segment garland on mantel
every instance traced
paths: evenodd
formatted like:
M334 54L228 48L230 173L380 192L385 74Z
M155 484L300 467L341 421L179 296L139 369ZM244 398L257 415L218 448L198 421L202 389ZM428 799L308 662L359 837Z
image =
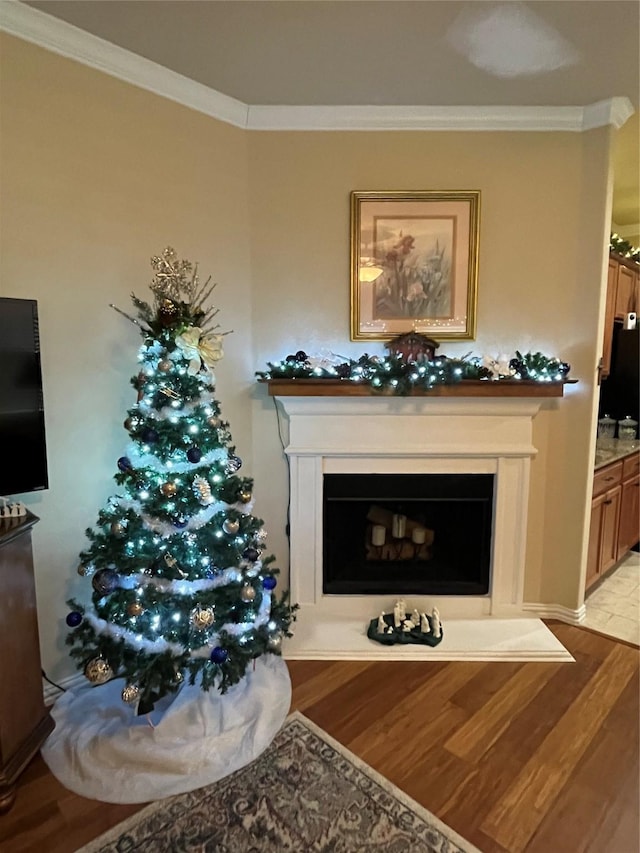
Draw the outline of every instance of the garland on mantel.
M464 380L491 381L505 381L524 380L542 383L562 383L567 381L571 365L554 357L550 358L539 352L522 354L517 350L514 357L501 356L498 360L486 355L483 359L467 356L460 359L439 356L430 361L407 361L401 355L377 356L362 355L358 360L342 360L338 357L310 357L302 350L278 362L268 362L266 371L255 373L260 382L275 379L334 379L369 385L374 390L380 391L389 390L399 395L407 395L414 389L427 391L438 385L452 385Z
M640 264L640 248L634 246L630 243L622 238L616 233L612 233L610 237L610 242L609 246L610 250L624 257L633 261L637 264Z

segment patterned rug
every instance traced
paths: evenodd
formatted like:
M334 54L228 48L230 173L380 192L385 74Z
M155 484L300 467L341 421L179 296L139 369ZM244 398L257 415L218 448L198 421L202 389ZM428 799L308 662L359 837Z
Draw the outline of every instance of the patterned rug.
M81 849L80 853L167 853L171 851L206 853L382 853L479 853L479 851L298 712L291 714L266 751L250 764L212 785L151 804L95 841Z

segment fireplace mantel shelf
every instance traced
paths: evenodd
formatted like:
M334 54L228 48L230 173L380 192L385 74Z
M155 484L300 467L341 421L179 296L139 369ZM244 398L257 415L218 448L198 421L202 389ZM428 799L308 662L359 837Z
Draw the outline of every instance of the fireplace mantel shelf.
M578 380L568 380L564 382L541 383L529 380L506 380L493 381L487 380L464 380L452 385L439 385L427 391L413 389L408 396L439 397L535 397L541 398L563 397L565 384L574 384ZM298 378L294 379L279 379L259 380L267 383L270 396L334 397L397 396L390 391L377 391L368 385L337 379L313 379Z

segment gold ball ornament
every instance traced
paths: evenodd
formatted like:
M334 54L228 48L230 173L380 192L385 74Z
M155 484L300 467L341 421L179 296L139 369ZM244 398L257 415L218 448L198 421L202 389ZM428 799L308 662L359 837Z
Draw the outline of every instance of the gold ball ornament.
M225 519L222 525L224 532L230 535L234 535L238 533L240 526L239 522L234 519Z
M139 424L139 419L133 416L128 416L124 422L124 426L127 431L131 431L136 428Z
M85 564L79 564L77 568L77 573L81 576L86 577L90 577L94 573L94 569L90 566Z
M184 677L181 671L176 671L174 679L176 683L181 683L184 681Z
M169 359L163 359L158 362L158 370L165 373L169 372L172 368L173 364Z
M212 427L217 429L221 424L222 423L220 417L216 415L212 416L207 419L208 425Z
M239 493L239 500L243 503L248 503L252 500L252 495L251 491L242 489Z
M254 587L250 585L245 585L242 589L240 595L243 602L249 603L254 601L256 597L256 591Z
M166 482L161 485L160 489L163 495L167 497L174 496L177 492L177 487L175 483L171 482Z
M121 693L121 697L123 701L128 704L133 703L137 701L139 697L140 691L137 685L131 684L127 684L123 689Z
M126 525L119 521L115 521L111 524L110 528L112 535L118 538L122 538L126 533Z
M203 630L211 626L215 620L215 615L214 608L210 607L203 608L197 607L191 614L191 622L197 630Z
M138 602L131 602L127 607L127 613L129 616L136 617L142 614L144 609L142 605Z
M93 684L102 684L113 678L114 673L108 662L102 658L98 657L89 661L85 667L84 673L86 678Z

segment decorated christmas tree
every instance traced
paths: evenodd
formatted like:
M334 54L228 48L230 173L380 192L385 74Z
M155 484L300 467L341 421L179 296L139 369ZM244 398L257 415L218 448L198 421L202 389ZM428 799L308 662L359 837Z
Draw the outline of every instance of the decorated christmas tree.
M139 352L139 372L131 379L138 396L124 423L131 439L123 456L117 460L116 481L121 489L98 514L97 524L86 531L90 545L81 553L78 571L92 583L92 606L84 607L72 600L66 620L72 630L67 639L72 655L90 682L97 684L123 677L122 701L135 705L139 714L147 713L161 697L178 690L184 681L223 692L241 680L254 660L265 653L279 654L294 615L287 593L275 594L278 571L264 551L266 534L261 520L252 515L253 481L238 474L241 464L215 394L214 364L223 356L223 336L215 319L218 310L206 306L215 285L199 282L197 267L178 257L170 247L151 261L154 271L151 305L132 294L136 317L115 309L138 327L144 340Z

